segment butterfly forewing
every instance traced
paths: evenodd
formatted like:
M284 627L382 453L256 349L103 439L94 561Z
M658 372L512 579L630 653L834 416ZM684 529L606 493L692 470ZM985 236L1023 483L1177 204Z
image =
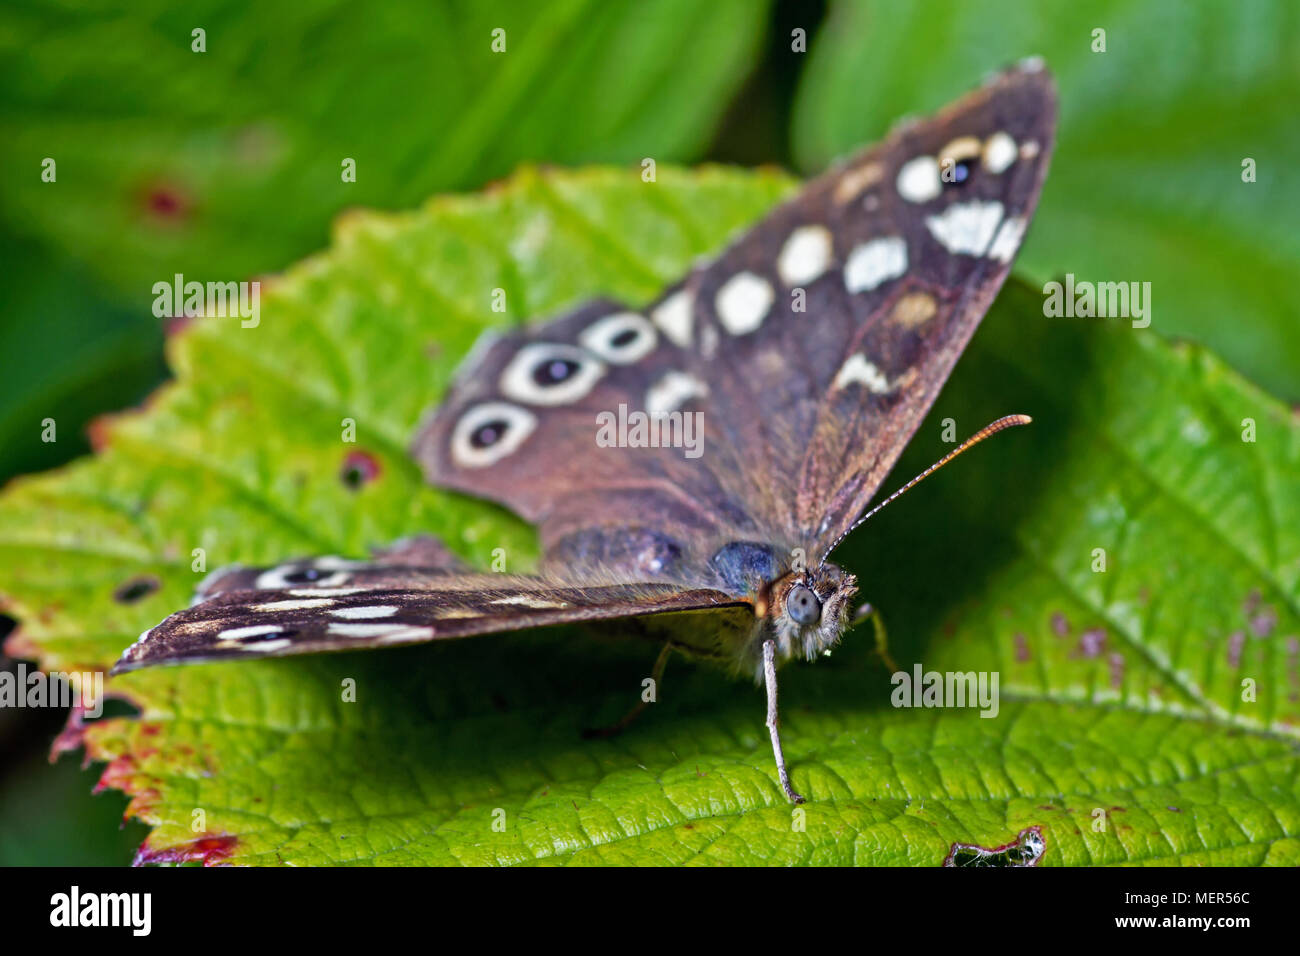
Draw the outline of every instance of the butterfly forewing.
M603 300L498 339L465 367L447 401L421 432L414 448L431 481L502 502L538 525L552 569L593 564L631 576L714 584L707 562L726 543L753 539L775 549L823 549L863 510L919 424L1010 268L1041 188L1053 139L1056 97L1048 73L1031 63L1001 75L934 118L906 125L878 146L823 175L653 302L638 308ZM674 447L599 447L597 417L621 408L698 415L704 433L697 458Z

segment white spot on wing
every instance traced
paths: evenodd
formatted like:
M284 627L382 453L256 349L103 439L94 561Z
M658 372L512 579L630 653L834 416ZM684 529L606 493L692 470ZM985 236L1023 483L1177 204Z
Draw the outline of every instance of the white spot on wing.
M554 609L565 608L571 606L566 602L560 602L524 595L512 595L507 597L496 599L489 603L496 605L511 605L522 606L537 609Z
M220 631L217 636L218 640L233 641L240 641L253 637L282 633L285 628L277 625L252 625L248 626L227 629Z
M648 389L645 400L645 409L648 414L665 414L676 410L693 398L707 396L709 390L706 384L694 376L687 373L674 370L666 373L653 385Z
M1026 221L1024 217L1010 217L1003 221L992 243L988 255L992 258L1008 264L1013 259L1021 244L1026 227Z
M906 241L900 237L887 237L872 240L856 247L850 254L845 264L844 273L845 286L848 292L853 293L873 290L886 281L899 277L907 270L908 260Z
M293 641L288 638L278 638L273 640L260 641L254 644L248 645L246 649L255 651L258 653L269 653L292 645ZM226 641L219 641L217 645L226 647L235 646L243 646L237 641L228 642Z
M837 389L842 389L852 384L862 384L873 393L886 394L894 389L886 377L863 353L854 353L844 364L837 375L833 385Z
M680 290L665 298L651 313L651 318L669 340L682 349L691 346L693 317L693 296L685 290Z
M253 605L252 610L262 612L291 611L331 606L336 602L331 598L312 598L297 600L283 600Z
M396 629L380 637L379 642L384 644L395 643L407 643L431 640L435 635L434 628L426 626L408 627Z
M796 228L786 240L777 260L777 272L783 283L791 287L803 285L818 278L830 267L832 259L832 236L825 226L809 225Z
M397 613L399 607L390 605L382 606L342 607L332 611L331 616L341 619L352 620L365 620L375 618L389 617Z
M359 588L303 588L288 590L289 594L296 597L335 597L348 595L358 593L365 589Z
M769 282L749 271L742 271L731 278L718 290L715 301L718 317L725 329L732 335L742 335L756 330L765 319L774 299L774 290Z
M369 637L388 634L401 629L401 625L396 627L392 624L376 623L329 623L326 630L329 635L349 637Z
M951 253L981 256L986 253L1003 216L1003 207L1001 202L973 200L968 202L954 204L940 214L927 217L926 224L933 237Z
M993 174L1001 174L1015 162L1019 154L1017 146L1013 138L1004 131L998 131L988 138L983 149L982 162L984 167Z
M939 165L934 157L926 155L916 157L906 163L900 168L896 180L896 187L900 196L908 202L917 203L930 201L940 195L942 188Z

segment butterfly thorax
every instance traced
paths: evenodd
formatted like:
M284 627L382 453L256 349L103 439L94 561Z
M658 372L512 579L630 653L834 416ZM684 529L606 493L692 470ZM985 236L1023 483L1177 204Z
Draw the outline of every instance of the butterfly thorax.
M763 678L763 644L774 641L779 664L800 657L811 661L835 645L846 629L851 600L857 592L856 578L833 564L792 568L778 561L779 550L747 542L736 542L721 548L710 563L710 568L728 590L752 601L753 613L749 626L702 634L691 627L678 628L667 639L689 655L713 661L741 673L750 673L760 683Z

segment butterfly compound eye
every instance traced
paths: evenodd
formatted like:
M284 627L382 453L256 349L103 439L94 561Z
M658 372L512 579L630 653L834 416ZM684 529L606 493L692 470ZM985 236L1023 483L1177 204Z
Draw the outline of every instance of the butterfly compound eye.
M821 604L815 593L809 588L802 584L796 584L789 592L786 599L786 610L790 617L797 623L801 625L810 625L815 624L820 620L821 612Z

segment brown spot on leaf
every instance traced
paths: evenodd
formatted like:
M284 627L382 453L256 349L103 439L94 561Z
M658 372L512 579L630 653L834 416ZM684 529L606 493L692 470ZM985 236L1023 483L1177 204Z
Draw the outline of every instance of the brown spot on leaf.
M1240 668L1243 648L1245 644L1246 638L1245 631L1238 630L1229 635L1227 647L1227 659L1229 666L1235 669Z
M1266 605L1257 613L1249 618L1249 627L1253 635L1258 638L1269 638L1278 624L1278 615L1276 609L1270 605Z
M1026 636L1022 632L1018 632L1014 635L1015 651L1015 658L1017 662L1026 662L1030 661L1032 657Z
M1111 687L1117 690L1122 687L1125 668L1125 663L1123 655L1117 652L1113 652L1109 655L1110 675L1110 683Z

